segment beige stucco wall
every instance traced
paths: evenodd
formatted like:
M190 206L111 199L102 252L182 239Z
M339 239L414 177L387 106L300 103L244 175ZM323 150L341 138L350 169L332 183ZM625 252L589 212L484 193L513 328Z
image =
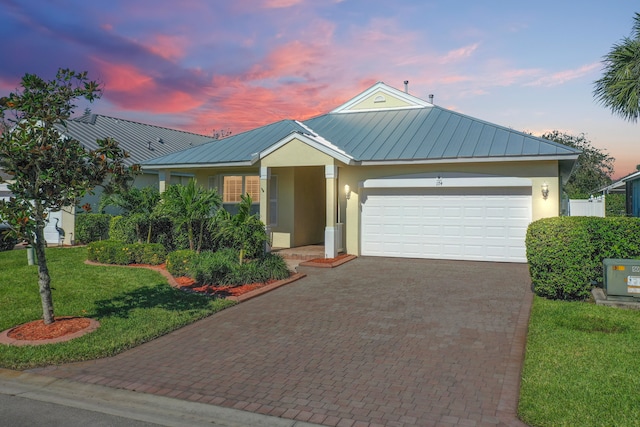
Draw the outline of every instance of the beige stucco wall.
M261 166L266 167L282 167L305 166L323 166L329 164L334 164L334 159L330 156L320 151L297 139L293 140L261 159Z
M381 91L376 91L373 95L358 103L352 106L349 110L365 110L385 108L396 108L412 106L414 104L410 104L407 102L402 100ZM374 102L379 97L384 97L384 102Z
M299 246L322 243L324 241L325 221L325 176L323 167L299 167L294 170L294 238L293 243L294 247Z

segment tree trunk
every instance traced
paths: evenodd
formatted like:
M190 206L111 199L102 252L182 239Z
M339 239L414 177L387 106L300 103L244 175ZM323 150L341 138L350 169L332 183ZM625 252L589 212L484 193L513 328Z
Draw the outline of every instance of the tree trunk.
M37 256L38 270L38 281L43 313L43 320L45 324L50 324L54 322L54 311L53 302L50 285L50 277L46 261L45 248L46 243L44 237L44 223L36 225L36 238L34 244L35 251Z

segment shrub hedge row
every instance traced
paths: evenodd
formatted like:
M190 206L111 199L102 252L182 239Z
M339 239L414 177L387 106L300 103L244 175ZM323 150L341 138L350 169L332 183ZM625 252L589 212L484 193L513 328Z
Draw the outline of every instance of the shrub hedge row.
M526 242L527 257L534 291L537 295L552 299L573 300L583 300L589 297L591 289L594 285L600 285L603 281L602 261L606 258L640 258L640 219L620 217L605 218L593 217L556 217L542 219L531 223L527 231Z
M80 213L76 215L75 228L75 239L77 243L86 244L96 241L105 240L109 239L109 232L111 216L112 215L106 214Z
M131 264L145 264L158 265L164 263L167 255L165 249L161 244L153 243L149 244L135 243L125 243L120 241L110 240L102 240L104 241L93 242L88 245L88 260L108 264L126 265Z

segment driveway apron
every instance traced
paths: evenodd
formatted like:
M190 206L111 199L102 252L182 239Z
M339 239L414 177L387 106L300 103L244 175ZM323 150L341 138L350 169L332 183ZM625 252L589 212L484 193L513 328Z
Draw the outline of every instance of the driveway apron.
M521 264L380 258L362 257L334 269L303 269L309 276L111 358L32 370L40 374L234 408L330 426L473 426L522 425L515 416L527 325L532 299L527 265Z

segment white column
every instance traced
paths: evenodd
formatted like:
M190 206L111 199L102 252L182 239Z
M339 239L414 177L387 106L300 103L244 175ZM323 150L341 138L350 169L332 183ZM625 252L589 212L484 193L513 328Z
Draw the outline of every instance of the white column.
M159 172L159 192L162 193L167 189L170 184L171 176L171 171L169 170L162 170L160 171Z
M271 230L269 225L270 211L270 189L271 169L268 167L260 167L260 218L265 225L265 230L269 239L265 247L266 252L271 252L271 238L272 240Z
M337 220L337 193L338 171L338 166L334 165L326 165L325 168L326 190L326 216L325 239L325 258L333 258L337 256L336 224Z

